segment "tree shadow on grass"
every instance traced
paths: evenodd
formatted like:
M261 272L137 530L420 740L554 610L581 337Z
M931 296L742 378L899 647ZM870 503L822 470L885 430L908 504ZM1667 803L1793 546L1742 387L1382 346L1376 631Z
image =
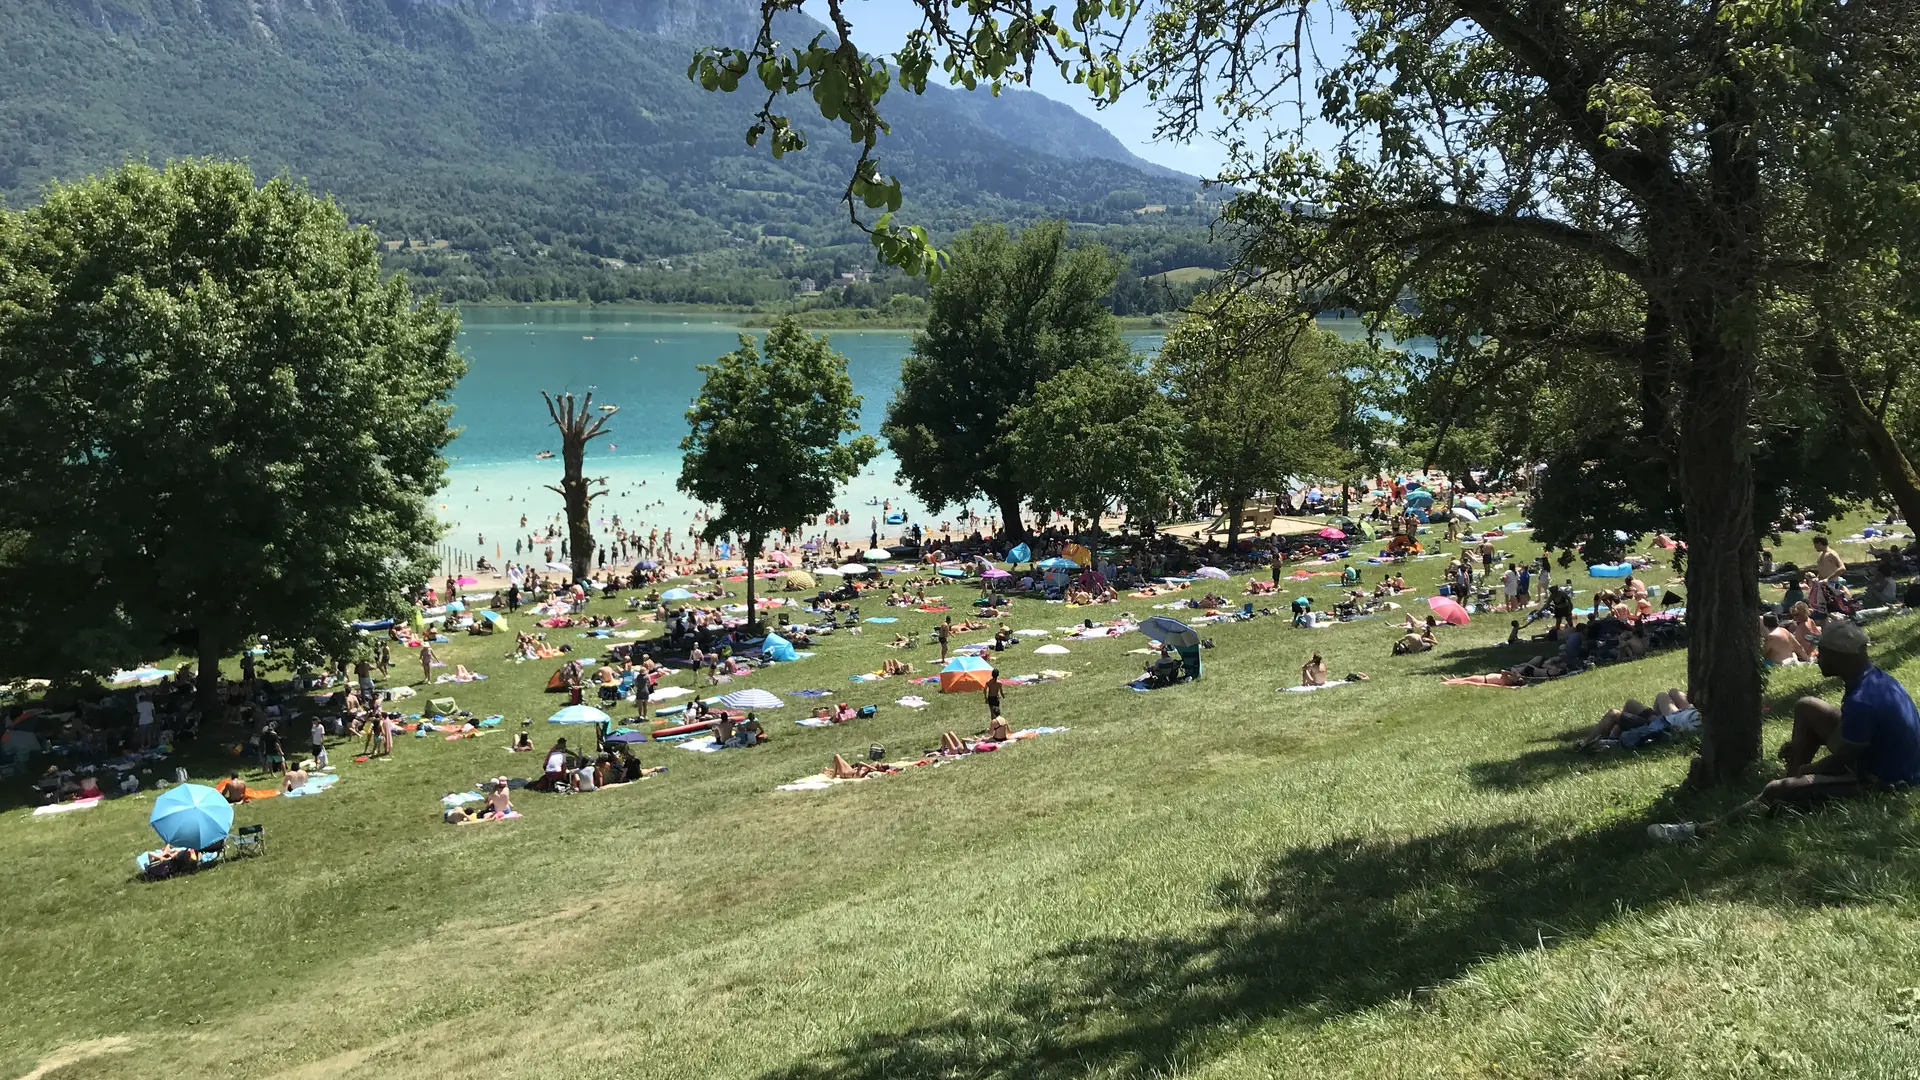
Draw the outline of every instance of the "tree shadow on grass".
M1457 827L1410 839L1357 838L1287 851L1212 888L1219 915L1206 926L1180 932L1085 938L1040 954L979 999L945 1018L901 1030L875 1031L835 1051L765 1074L764 1080L862 1080L914 1076L1058 1080L1086 1075L1145 1077L1196 1069L1229 1050L1250 1030L1275 1019L1311 1023L1441 988L1491 957L1583 939L1629 910L1703 896L1733 898L1777 908L1911 898L1920 877L1919 829L1899 799L1876 799L1827 817L1734 830L1702 848L1653 847L1636 825L1573 833L1520 821Z
M1514 791L1529 789L1563 778L1607 771L1629 764L1662 758L1686 759L1698 748L1698 737L1687 735L1632 750L1619 747L1608 747L1585 751L1578 750L1571 741L1526 751L1512 758L1471 763L1465 771L1474 786L1489 790Z

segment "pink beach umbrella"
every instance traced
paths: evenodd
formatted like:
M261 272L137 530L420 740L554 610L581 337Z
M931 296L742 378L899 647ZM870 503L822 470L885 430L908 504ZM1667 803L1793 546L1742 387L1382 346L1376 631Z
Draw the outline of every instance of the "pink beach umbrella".
M1320 529L1317 535L1322 538L1333 540L1338 540L1345 539L1347 534L1343 531L1339 529L1330 527Z
M1461 605L1451 598L1437 596L1429 598L1427 602L1435 615L1450 624L1458 626L1470 625L1469 615Z

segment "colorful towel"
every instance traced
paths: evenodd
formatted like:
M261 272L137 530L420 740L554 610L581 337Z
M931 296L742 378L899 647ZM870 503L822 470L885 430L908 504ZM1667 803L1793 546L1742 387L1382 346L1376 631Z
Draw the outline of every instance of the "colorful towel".
M892 624L899 620L895 617L868 617L865 621L872 624Z
M805 698L813 698L826 696L830 696L830 691L821 689L805 689L805 690L785 692L790 696Z
M484 801L485 796L478 792L471 791L460 793L454 793L443 796L442 804L449 807L462 805L467 802Z
M522 817L521 813L516 810L503 815L491 817L477 817L463 820L456 823L462 825L518 819Z
M35 808L32 816L45 816L73 811L90 809L98 805L102 800L102 796L48 805Z

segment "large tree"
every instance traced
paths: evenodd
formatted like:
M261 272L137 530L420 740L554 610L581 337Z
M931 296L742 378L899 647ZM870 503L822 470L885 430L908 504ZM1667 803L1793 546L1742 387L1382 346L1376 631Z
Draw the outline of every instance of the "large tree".
M1117 321L1101 302L1113 285L1117 261L1098 245L1071 245L1064 222L1034 224L1014 238L1001 226L979 225L955 241L951 264L931 288L926 328L916 335L882 429L899 461L900 477L920 500L933 509L983 496L995 503L1008 536L1022 536L1021 505L1027 492L1007 439L1011 417L1040 383L1079 363L1126 363L1130 355Z
M1013 410L1008 427L1013 459L1037 511L1062 511L1099 527L1100 518L1122 503L1128 518L1148 532L1166 516L1168 504L1181 492L1179 418L1150 375L1135 364L1103 358L1071 366L1037 386L1029 401Z
M691 431L682 441L683 462L678 489L719 509L704 525L702 538L713 543L730 534L738 535L746 562L749 623L757 621L755 566L769 536L782 529L795 528L830 509L838 489L879 452L872 436L858 435L861 397L854 392L845 357L833 351L825 338L810 336L789 316L771 328L761 346L742 334L739 349L702 368L706 382L687 416Z
M376 240L332 204L281 178L259 186L245 165L190 160L160 170L136 164L72 185L51 187L39 206L12 215L0 234L0 475L0 534L12 541L0 577L8 602L0 662L16 673L62 676L182 649L198 654L203 709L217 706L217 665L259 634L345 656L350 617L395 609L405 589L425 578L439 529L426 500L442 486L452 409L446 400L465 367L453 348L458 316L435 302L415 302L402 279L381 279ZM57 635L24 622L57 618Z
M1221 502L1228 517L1228 545L1238 545L1247 500L1259 493L1277 491L1291 475L1320 472L1335 456L1331 437L1340 381L1339 361L1351 354L1345 344L1263 290L1226 290L1204 297L1168 334L1156 361L1156 377L1162 382L1181 425L1184 469L1197 493Z
M1569 269L1644 318L1635 340L1600 350L1641 386L1640 400L1671 418L1664 460L1677 479L1689 560L1689 681L1707 721L1697 780L1737 777L1759 757L1763 676L1753 615L1758 603L1751 420L1762 351L1761 310L1779 292L1805 293L1833 269L1871 258L1910 257L1920 159L1909 147L1920 102L1914 19L1906 5L1834 2L1729 5L1703 0L1544 3L1533 0L1154 0L1141 4L1077 0L1068 20L1030 0L990 0L960 7L918 0L926 21L894 57L900 86L920 91L934 62L966 86L1024 80L1034 62L1055 63L1102 98L1139 83L1160 100L1168 134L1189 135L1219 115L1242 153L1232 218L1250 240L1249 268L1283 276L1315 303L1389 315L1413 297L1424 312L1436 277L1524 288L1541 267ZM782 53L769 30L747 49L709 49L700 61L727 80L755 71L770 90L812 88L824 118L844 124L871 151L893 68L860 53L841 0L823 0L838 37ZM874 239L891 260L927 266L926 244L884 219ZM894 206L898 195L864 155L847 195ZM1308 46L1321 15L1353 25L1351 43L1329 54ZM1277 122L1278 138L1258 148L1243 121ZM771 110L787 99L771 95L762 121L778 134L792 126ZM1145 26L1148 39L1129 55L1127 28ZM762 0L767 25L793 2ZM1556 326L1516 326L1522 336L1555 333ZM1575 326L1586 308L1564 311L1559 327Z

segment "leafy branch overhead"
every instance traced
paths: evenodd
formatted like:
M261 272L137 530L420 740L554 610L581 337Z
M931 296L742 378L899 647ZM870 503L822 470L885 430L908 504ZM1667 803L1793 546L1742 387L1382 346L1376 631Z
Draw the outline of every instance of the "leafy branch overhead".
M867 233L885 262L917 275L937 276L947 261L921 226L895 223L904 198L898 178L884 173L877 152L880 136L891 131L881 112L881 101L895 83L915 94L924 93L936 62L949 82L971 91L983 86L996 95L1006 86L1031 83L1036 60L1055 65L1065 79L1084 86L1099 100L1116 101L1129 75L1118 48L1123 32L1105 28L1104 19L1130 22L1139 11L1139 0L1078 0L1067 25L1058 21L1055 7L1038 8L1027 0L987 0L962 6L922 2L922 21L891 61L859 50L842 0L824 0L828 25L803 46L783 47L774 30L777 16L803 10L806 0L763 0L760 28L750 48L714 46L697 51L686 74L708 91L733 92L751 77L766 93L745 139L752 146L764 139L775 158L804 149L808 140L783 103L802 94L810 95L822 119L843 126L860 153L841 197L852 223ZM870 224L862 218L862 208L882 211Z

